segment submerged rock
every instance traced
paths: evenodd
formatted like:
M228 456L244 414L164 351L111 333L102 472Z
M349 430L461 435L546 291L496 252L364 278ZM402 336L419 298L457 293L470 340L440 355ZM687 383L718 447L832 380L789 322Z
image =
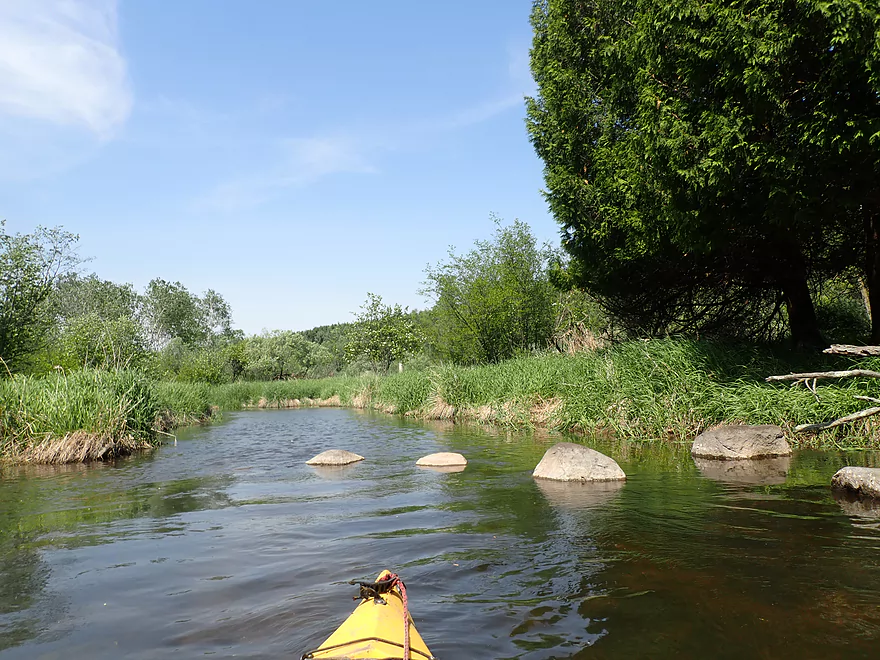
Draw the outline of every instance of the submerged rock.
M336 449L333 449L322 452L306 462L306 464L316 466L335 466L346 465L364 460L364 457L349 451Z
M694 461L701 474L707 478L726 483L752 485L777 485L785 483L792 459L788 456L781 457L732 461L710 459L695 457Z
M841 469L832 477L832 489L849 491L855 495L862 497L880 499L880 468L853 467L849 466Z
M791 448L785 439L783 429L774 425L748 426L744 425L728 425L702 432L694 441L691 452L694 457L722 460L736 460L774 457L791 455Z
M439 452L419 458L416 464L417 466L426 467L458 467L467 465L467 460L461 453L447 452Z
M556 444L547 451L533 472L533 476L537 478L561 481L581 481L585 482L602 481L622 481L626 479L625 473L613 459L587 447L577 444L564 442Z

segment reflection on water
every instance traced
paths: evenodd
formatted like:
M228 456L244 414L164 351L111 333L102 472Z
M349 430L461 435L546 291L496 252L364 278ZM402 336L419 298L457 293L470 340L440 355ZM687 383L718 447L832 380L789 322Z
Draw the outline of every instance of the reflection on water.
M311 466L313 473L322 479L331 480L343 480L356 477L358 470L358 464L350 464L352 465L334 466Z
M534 480L530 474L546 449L561 438L455 426L421 425L395 418L338 409L241 412L220 425L183 432L178 443L148 455L105 465L9 468L0 473L0 658L153 658L168 655L266 658L293 657L321 642L352 608L350 579L371 579L383 567L399 570L406 580L417 625L436 655L449 658L794 657L875 657L880 629L880 514L872 503L834 499L827 484L843 464L876 465L879 454L801 452L788 460L726 466L692 461L686 444L589 442L621 463L629 480L601 485ZM310 468L303 461L342 442L368 459L342 468ZM456 451L468 455L467 470L446 473L415 468L416 458L435 451Z
M419 465L421 466L416 466L418 469L440 473L447 473L445 474L463 472L467 466L465 465L433 466L427 465Z
M833 493L835 499L845 513L850 516L872 520L876 520L880 521L880 500L859 497L859 495L846 490L835 490Z
M540 479L536 479L535 483L546 499L552 506L567 509L590 509L607 505L613 501L626 483L622 481L588 483L582 482L568 482Z
M791 456L746 460L716 460L694 457L694 462L702 475L708 478L723 482L752 485L779 485L785 483L791 466Z

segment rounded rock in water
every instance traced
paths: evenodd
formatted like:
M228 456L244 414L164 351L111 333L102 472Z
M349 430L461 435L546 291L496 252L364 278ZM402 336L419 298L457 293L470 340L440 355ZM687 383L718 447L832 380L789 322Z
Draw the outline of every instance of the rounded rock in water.
M322 452L305 463L309 465L322 466L335 466L346 465L364 460L364 457L349 451L336 449L333 449Z
M839 470L832 478L832 488L836 490L844 490L860 497L880 499L880 468L873 468L848 466Z
M609 457L585 446L573 443L558 443L548 450L533 472L533 477L561 481L601 482L606 481L622 481L626 479L626 475L617 463Z
M416 464L417 466L428 467L448 467L467 466L467 460L462 454L451 452L439 452L419 458Z

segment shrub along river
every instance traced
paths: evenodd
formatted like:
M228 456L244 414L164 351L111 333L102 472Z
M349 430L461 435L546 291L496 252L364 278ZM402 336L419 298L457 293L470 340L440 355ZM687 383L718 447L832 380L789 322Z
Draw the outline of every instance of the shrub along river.
M878 465L878 453L797 452L790 462L769 463L763 475L695 466L686 445L579 440L615 457L630 477L624 485L599 487L536 482L529 474L556 437L493 432L477 427L434 426L336 408L235 413L218 425L184 431L177 444L112 464L5 468L0 483L0 659L218 657L291 658L318 645L353 609L351 579L371 579L386 566L404 577L416 626L438 658L614 658L633 657L876 658L880 644L880 511L857 503L836 502L828 487L832 474L844 464ZM471 461L463 473L439 473L414 467L419 456L445 450L462 452ZM348 468L313 469L303 462L328 447L350 449L368 458Z

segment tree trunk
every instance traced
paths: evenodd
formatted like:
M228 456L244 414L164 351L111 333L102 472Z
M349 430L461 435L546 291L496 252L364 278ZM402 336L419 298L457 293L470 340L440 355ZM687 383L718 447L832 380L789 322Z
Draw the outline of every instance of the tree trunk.
M824 348L828 345L820 333L816 316L807 281L807 270L801 249L794 241L783 239L777 245L777 280L787 309L792 340L795 346L805 348Z
M877 213L869 211L865 221L866 240L865 247L865 278L864 283L868 293L868 299L872 323L871 341L874 345L880 343L880 218Z
M817 319L805 276L801 274L790 278L783 282L783 293L788 313L790 330L793 342L797 347L823 348L828 345L819 331Z

